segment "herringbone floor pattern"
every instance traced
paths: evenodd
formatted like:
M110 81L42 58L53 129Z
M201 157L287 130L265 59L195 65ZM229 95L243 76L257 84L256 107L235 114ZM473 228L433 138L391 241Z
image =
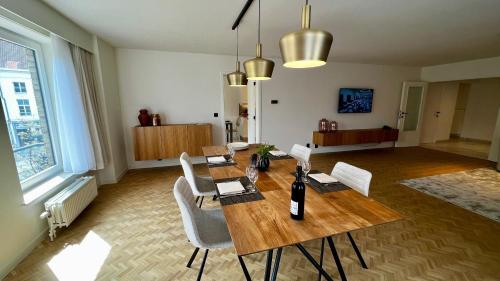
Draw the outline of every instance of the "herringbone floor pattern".
M500 280L500 224L471 212L398 184L399 180L485 167L493 167L491 162L420 148L400 148L316 155L312 159L314 169L329 171L337 161L344 161L372 171L374 175L370 196L402 213L407 218L402 221L356 232L354 235L370 269L362 269L344 234L335 239L348 280L482 280ZM182 174L180 167L163 168L129 171L120 183L102 188L98 197L67 230L61 230L55 242L43 241L5 280L58 280L46 263L68 245L79 244L89 231L93 231L113 247L98 274L97 280L195 280L201 260L200 253L191 270L184 267L193 249L185 237L178 208L171 192L174 181ZM243 280L243 276L233 250L213 250L209 254L203 280ZM317 276L314 269L296 248L285 248L279 273L279 280L316 280ZM262 280L265 258L263 254L244 257L254 280ZM326 269L338 281L338 274L330 254L325 255ZM315 257L319 255L319 240L304 244ZM218 203L207 199L205 207L216 207ZM207 174L207 169L203 166L197 166L198 172ZM77 266L85 267L85 260Z

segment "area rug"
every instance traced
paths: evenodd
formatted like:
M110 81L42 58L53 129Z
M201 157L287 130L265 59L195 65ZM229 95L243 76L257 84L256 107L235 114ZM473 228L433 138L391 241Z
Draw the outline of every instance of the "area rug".
M462 172L445 174L401 181L401 183L409 187L433 196L476 213L487 217L500 223L500 173L493 169L482 168Z

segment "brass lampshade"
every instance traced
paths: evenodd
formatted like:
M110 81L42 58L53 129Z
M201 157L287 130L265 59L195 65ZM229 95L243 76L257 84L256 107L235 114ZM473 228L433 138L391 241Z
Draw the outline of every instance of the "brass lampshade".
M261 57L261 48L262 48L260 43L258 43L256 52L257 54L255 58L248 60L244 62L244 67L247 74L247 80L267 80L271 79L272 74L274 67L274 62L270 60Z
M259 7L258 30L258 42L256 48L256 57L252 59L245 61L244 64L245 71L247 75L247 80L267 80L271 79L272 74L274 67L274 62L268 59L262 58L262 46L260 42L260 0L259 1Z
M236 87L245 87L247 84L247 79L246 74L240 71L239 50L239 28L237 28L237 34L236 32L237 37L236 52L236 71L228 74L227 77L228 82L229 86Z
M291 68L307 68L318 67L326 64L329 53L333 40L333 36L329 32L318 30L310 29L310 24L311 6L306 3L303 8L302 13L302 29L299 31L286 34L280 40L280 49L283 62L283 66Z
M247 79L246 74L240 71L240 63L238 60L236 66L236 71L228 74L227 77L228 82L229 86L236 87L245 87L247 84Z

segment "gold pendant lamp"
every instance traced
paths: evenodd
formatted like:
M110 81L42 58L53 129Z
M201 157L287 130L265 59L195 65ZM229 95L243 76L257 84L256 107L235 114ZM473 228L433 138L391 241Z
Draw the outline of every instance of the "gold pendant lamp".
M274 62L268 59L262 58L262 46L260 42L260 0L259 1L259 8L258 31L258 42L256 48L256 57L252 59L248 60L244 62L244 66L248 81L249 80L267 80L271 79L272 74L274 67Z
M228 82L229 86L236 87L245 87L247 84L247 78L245 73L240 71L239 50L239 43L238 45L239 37L239 31L237 27L237 34L236 55L236 71L228 74L227 77Z
M303 6L302 15L302 29L299 31L286 34L280 40L280 49L284 67L293 68L309 68L318 67L326 64L329 53L333 40L333 35L326 31L310 29L311 13L311 7L306 0L306 4Z

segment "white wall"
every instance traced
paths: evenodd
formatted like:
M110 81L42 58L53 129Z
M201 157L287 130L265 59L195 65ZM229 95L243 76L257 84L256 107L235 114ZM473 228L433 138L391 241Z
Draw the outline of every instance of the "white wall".
M321 68L309 70L284 69L277 61L272 80L263 82L263 97L262 120L263 134L262 139L274 143L286 151L295 143L305 144L312 141L312 132L317 129L318 122L322 117L338 120L341 129L376 128L386 125L396 127L402 82L406 80L419 80L420 68L341 63L330 63ZM234 58L229 56L123 49L118 49L118 62L120 93L123 106L122 110L129 168L137 168L176 164L177 160L151 161L134 161L133 142L131 128L137 125L138 110L143 107L162 114L166 118L168 123L209 122L214 125L215 144L221 144L223 134L219 119L213 117L213 113L222 110L220 72L231 71ZM373 112L366 114L337 114L338 92L339 87L367 87L375 89ZM381 145L362 145L356 146L317 149L318 152L379 147ZM278 99L280 104L274 105L270 104L271 99ZM392 146L391 142L381 146Z
M482 59L440 65L424 67L421 70L421 79L430 82L449 81L473 79L483 78L500 77L500 57L496 57L492 58Z
M234 66L234 58L230 56L213 55L125 49L117 49L117 55L119 88L122 105L122 116L125 138L126 152L129 168L140 168L178 164L178 159L174 159L158 161L135 161L132 134L132 127L139 125L137 117L141 108L146 108L151 113L160 113L163 123L191 123L204 122L211 123L213 127L213 139L215 144L222 144L224 131L221 121L222 116L214 117L213 113L219 113L223 110L221 73L231 71Z
M500 78L495 79L482 79L473 81L470 86L461 137L474 139L491 141L492 140L498 113L498 109L500 108Z
M45 220L43 221L38 217L42 210L42 204L39 203L27 205L23 205L23 196L17 173L15 162L4 117L3 109L0 105L0 155L2 155L0 163L0 230L0 280L37 245L41 239L45 238L47 225Z
M93 40L91 34L56 11L42 1L38 0L1 0L0 5L4 8L1 14L25 25L30 25L29 28L37 28L31 26L32 24L59 35L68 41L92 52L93 50Z
M384 125L396 127L402 85L403 81L419 80L420 68L329 62L326 66L314 69L286 69L277 61L272 80L263 82L263 108L262 119L263 139L276 144L282 149L289 150L294 143L304 144L312 142L312 132L318 129L318 121L323 118L337 121L340 129L380 128ZM361 87L374 89L373 109L372 113L351 113L341 114L337 113L339 87ZM379 145L373 144L369 145L330 147L323 147L315 150L315 152L321 152L372 148L384 146L392 146L392 142ZM278 100L278 104L270 104L273 99Z

